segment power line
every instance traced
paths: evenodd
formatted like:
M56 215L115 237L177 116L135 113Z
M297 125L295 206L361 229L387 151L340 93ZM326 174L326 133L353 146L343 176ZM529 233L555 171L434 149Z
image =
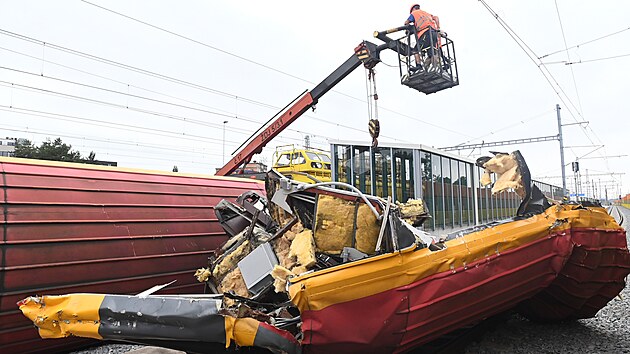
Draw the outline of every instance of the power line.
M566 62L563 64L567 65L570 65L586 63L600 61L614 59L618 59L618 58L630 56L630 52L629 54L625 54L607 57L594 59L586 60L580 60L576 62Z
M81 57L124 69L160 79L190 87L226 97L235 98L239 96L232 94L176 78L126 64L108 59L98 56L76 50L46 42L30 37L2 29L0 29L0 33L5 35L50 48ZM263 106L269 106L269 105L255 100L251 100L252 102Z
M8 70L28 75L39 77L79 86L102 91L126 96L172 106L180 108L183 108L219 116L256 123L259 123L256 121L228 114L217 112L207 110L160 100L147 97L114 90L96 86L78 82L45 75L38 74L8 67L0 66L0 69Z
M99 126L113 129L139 132L159 136L197 141L220 145L222 142L218 139L214 139L199 135L172 132L172 131L154 128L150 128L120 123L114 123L101 120L49 112L40 111L10 106L0 105L0 110L14 113L34 116L65 121L77 122L93 126ZM235 144L239 144L239 142L225 140L228 142Z
M506 126L490 132L484 135L480 136L474 138L456 145L456 146L463 145L467 144L473 141L479 140L488 136L493 135L499 132L507 130L517 126L544 116L550 113L551 112L555 112L555 109L551 110L549 110L528 118L521 120L516 123Z
M618 31L607 35L606 35L599 37L595 39L584 42L580 44L578 44L568 48L566 48L566 42L565 45L565 49L560 50L538 57L538 59L542 59L552 55L566 51L570 49L578 48L581 46L600 40L626 31L630 30L630 27Z
M158 116L183 122L216 128L221 128L221 124L210 123L195 119L169 114L139 108L96 99L81 96L73 95L57 91L51 90L25 85L0 80L0 83L6 84L4 86L14 88L34 91L61 97L73 100L84 101L91 103L114 107L146 114Z
M146 114L154 115L165 118L180 121L186 123L191 123L214 128L222 128L222 125L218 124L209 123L195 119L154 111L114 103L75 95L72 95L56 91L8 82L0 80L0 86L2 86L24 90L38 92L44 94L48 94L74 100L84 101L95 104L99 104ZM250 131L240 128L233 128L231 127L227 130L247 135ZM278 139L284 139L301 141L302 140L285 136ZM305 132L293 129L289 130L302 134ZM336 124L338 126L343 126L342 124Z
M572 107L581 117L581 115L571 100L562 87L544 64L538 59L537 63L537 55L518 35L484 0L479 0L482 4L492 15L527 56L537 67L554 91L565 107L569 108L568 111L572 118L577 122L579 122L570 108ZM582 127L582 131L586 138L593 144L594 143L584 127ZM570 107L566 102L567 100L570 104ZM556 86L560 91L556 90ZM563 95L560 94L561 91ZM592 129L590 130L594 133Z
M538 58L538 64L534 58L537 57L536 53L532 50L527 45L509 26L503 19L500 19L499 15L483 0L479 0L513 39L531 60L535 63L562 103L568 108L572 107L577 111L575 106L562 87L551 73L544 63ZM585 127L580 126L583 133L588 140L594 145L595 144L589 135L587 129L592 133L599 142L601 142L601 140L591 127L583 128ZM567 105L563 97L555 88L551 81L552 80L564 96L571 106ZM577 122L578 121L571 109L567 109L573 119ZM608 160L605 160L606 164L609 169ZM578 110L577 114L581 116L581 114ZM603 158L602 152L598 152ZM529 52L523 47L524 45L529 51ZM532 55L528 54L531 52Z
M115 11L90 2L85 0L81 1L85 3L126 18L131 20L178 37L209 48L239 59L248 62L265 68L290 77L297 79L301 81L310 82L301 78L280 70L274 68L269 66L244 57L235 54L211 45L202 42L166 29L149 23Z
M583 115L583 110L575 77L574 72L572 67L570 67L571 71L572 78L578 102L579 108L580 106L580 114ZM567 45L566 38L558 6L557 0L555 0L555 4L556 10L557 13L563 40L564 44L567 49ZM568 49L566 50L567 58L570 62L571 60L570 55Z
M188 100L183 98L170 95L165 93L152 90L144 87L133 85L117 80L104 76L65 65L60 63L37 57L3 47L0 47L0 49L16 54L51 64L70 70L116 83L121 84L127 87L131 87L163 96L179 100L204 107L213 109L220 110L220 109L206 105L201 103ZM262 103L258 105L267 107L268 105ZM233 98L238 101L239 97L237 96ZM46 77L46 75L41 74L42 77ZM227 112L222 110L220 111Z
M220 156L220 154L216 154L204 151L198 151L185 149L181 149L181 145L177 146L164 144L159 146L134 142L127 140L105 139L94 137L71 135L64 132L60 132L48 130L33 130L27 127L23 127L22 129L17 129L18 127L10 125L0 125L3 130L24 133L31 133L40 135L57 136L67 138L100 142L110 144L124 145L136 147L141 147L153 149L199 154L204 154ZM4 109L0 109L3 111L8 111ZM204 147L202 150L206 150Z
M194 39L164 28L119 12L112 10L85 0L81 0L85 3L117 15L142 24L158 30L186 40L203 46L220 52L225 54L245 61L295 79L314 85L317 84L313 82L261 63L230 52ZM467 134L459 132L437 125L431 123L387 108L381 107L381 109L421 123L425 124L460 135L467 136ZM333 92L362 103L370 103L361 99L336 90L330 90Z
M278 107L260 102L254 100L248 99L241 97L228 94L218 90L207 88L215 92L220 92L224 94L237 100L239 99L243 100L247 103L253 104L265 107L274 109L278 109ZM336 125L334 126L360 132L364 132L364 130L349 126L326 120L322 119L317 119L308 115L304 115L310 119L315 119L319 122L323 122L329 124ZM18 52L8 49L1 47L0 48L17 54L28 56L39 60L41 59L35 57ZM392 137L382 135L383 137L392 139L396 141L403 141L403 140ZM240 118L246 121L255 122L259 124L261 123L250 119ZM52 62L46 61L56 65L60 65L63 67L69 68L69 67L59 64ZM229 115L228 116L239 120L238 116L233 116ZM105 77L97 75L94 76L109 79ZM0 33L7 32L1 29L0 29ZM115 80L111 80L113 81L124 84L124 83ZM43 75L33 74L35 75L45 77L47 77ZM32 38L23 36L22 37L31 39ZM289 127L288 130L295 131ZM154 91L146 90L151 92L158 93ZM408 115L406 117L414 119ZM216 112L213 114L221 114ZM312 134L314 137L318 135ZM398 113L396 113L403 116L406 116ZM46 44L44 41L42 44ZM86 73L86 72L78 70L82 72ZM196 85L195 83L190 85ZM139 89L147 90L143 88ZM120 93L123 94L128 94L126 93ZM21 36L16 34L16 36ZM34 39L33 39L35 41L39 41ZM125 65L124 63L120 65ZM329 138L324 136L323 136L325 138ZM433 124L427 123L431 125ZM50 44L47 45L51 46ZM88 74L93 75L89 73ZM14 34L11 32L10 33ZM82 52L77 52L80 53ZM106 60L108 59L103 59ZM85 85L88 86L90 85ZM176 98L179 99L181 98ZM199 103L194 103L197 104ZM447 128L442 128L445 129Z
M124 85L156 94L208 108L226 112L226 111L197 102L192 101L145 88L140 86L130 85L120 81L92 73L67 66L62 64L47 60L44 60L48 63L89 75ZM37 74L10 68L4 67L0 67L7 70L11 70L39 77L47 78L94 88L126 95L131 95L128 93L111 90L89 85L62 79L55 78L41 74ZM260 124L260 122L254 119L236 115L228 115L224 113L218 113L209 111L210 113L217 114L236 119ZM39 58L2 47L0 49L24 56L39 60ZM321 119L320 121L330 124L333 124L339 127L353 129L359 131L359 129L349 127L325 120ZM310 133L311 136L324 138L327 139L327 137ZM153 100L152 99L141 96L133 96L149 100ZM194 107L186 106L181 106L194 110L198 109ZM301 133L303 132L289 128L287 130ZM307 115L304 116L310 119L315 119ZM160 100L156 100L159 102L171 104ZM275 106L268 106L272 108L277 109ZM238 102L238 97L236 99Z
M13 126L0 124L3 130L14 132L43 135L50 137L55 136L55 137L75 139L82 141L90 141L118 145L122 145L168 151L179 152L184 152L190 154L212 155L213 156L221 157L221 154L218 154L206 151L198 151L186 149L182 149L179 147L170 146L166 145L162 146L157 146L137 143L126 140L113 140L68 134L51 130L34 130L27 127L21 129L17 129ZM85 148L96 149L102 149L102 146L78 145ZM126 150L107 147L107 150L129 151ZM151 154L155 155L156 153L147 151L146 154ZM97 152L100 154L104 154L108 152ZM76 141L73 145L73 147L77 145ZM157 154L165 155L165 154L157 152Z

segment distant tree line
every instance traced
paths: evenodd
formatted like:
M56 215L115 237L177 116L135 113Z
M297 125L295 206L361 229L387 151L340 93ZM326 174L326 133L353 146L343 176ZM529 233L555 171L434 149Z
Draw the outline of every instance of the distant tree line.
M63 143L60 137L52 141L48 137L40 146L36 146L30 141L26 139L20 139L16 142L14 154L15 157L35 159L46 160L94 164L98 163L96 159L96 155L93 151L86 157L81 156L80 152L73 150L71 145Z

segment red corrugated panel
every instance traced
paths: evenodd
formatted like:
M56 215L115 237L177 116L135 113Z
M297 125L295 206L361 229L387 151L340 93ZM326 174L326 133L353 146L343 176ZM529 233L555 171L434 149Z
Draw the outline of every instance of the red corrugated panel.
M437 338L455 329L501 312L530 297L551 283L566 260L570 251L570 238L561 234L554 237L544 238L521 247L472 263L466 267L433 275L409 285L353 301L333 305L319 311L305 311L301 313L305 335L306 353L347 352L404 352Z
M227 239L215 217L213 206L223 198L232 200L245 191L257 190L264 194L264 184L247 179L218 178L94 167L76 164L65 164L2 158L0 164L2 173L1 192L3 211L0 216L3 226L0 260L0 353L22 353L67 348L81 344L86 341L67 341L41 340L30 322L20 314L15 303L22 298L37 294L61 294L77 292L116 293L138 293L154 285L178 280L161 293L196 293L204 289L193 276L195 269L206 264L208 254Z
M623 279L630 271L630 256L625 245L625 233L621 230L570 229L473 263L463 268L432 275L415 283L352 301L335 304L318 311L303 311L301 315L303 323L305 353L356 352L405 352L438 338L454 329L474 323L511 308L528 299L530 306L540 317L554 320L592 316L617 294L624 286Z
M630 256L626 249L626 232L622 229L616 230L574 229L571 232L574 244L574 250L566 265L555 281L548 287L531 299L521 305L523 312L540 320L554 321L571 319L588 318L592 317L625 287L624 277L630 272Z

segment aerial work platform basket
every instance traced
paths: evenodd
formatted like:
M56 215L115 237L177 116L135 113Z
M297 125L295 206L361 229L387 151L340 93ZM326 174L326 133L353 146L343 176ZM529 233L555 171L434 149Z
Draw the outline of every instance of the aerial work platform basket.
M418 34L414 25L408 25L382 32L375 32L376 37L387 42L390 46L394 46L399 58L399 71L402 84L418 91L429 94L459 85L457 65L453 41L447 37L445 32L429 29L424 43L418 40ZM405 30L405 35L401 38L394 40L386 36L386 34Z

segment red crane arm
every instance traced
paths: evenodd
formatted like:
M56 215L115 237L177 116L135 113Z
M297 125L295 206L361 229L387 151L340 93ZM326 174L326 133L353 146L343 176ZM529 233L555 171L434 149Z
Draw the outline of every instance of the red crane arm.
M265 145L315 104L311 92L307 92L294 104L285 111L246 146L241 150L214 175L225 176L233 172L245 162L250 161L253 155L260 153Z

